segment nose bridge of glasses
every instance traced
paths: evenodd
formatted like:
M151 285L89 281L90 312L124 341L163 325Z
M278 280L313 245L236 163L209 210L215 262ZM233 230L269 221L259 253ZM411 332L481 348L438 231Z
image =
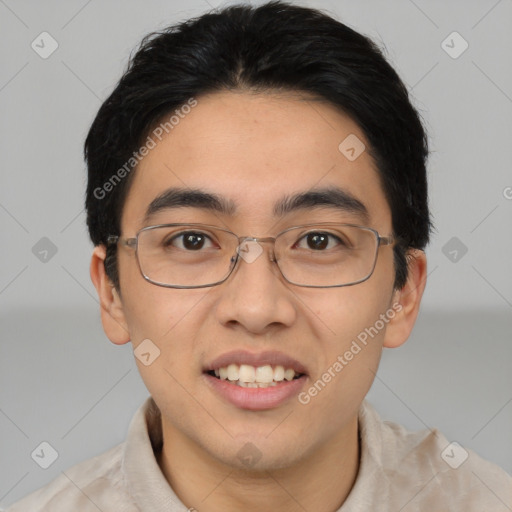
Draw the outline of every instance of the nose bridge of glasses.
M248 263L251 263L257 259L264 252L264 246L261 244L266 242L271 244L270 249L270 261L276 261L275 250L275 237L265 237L243 236L238 237L238 244L236 248L236 252L242 259Z
M238 237L238 239L239 245L246 241L249 242L259 243L262 242L272 243L277 239L274 237L256 237L250 236L246 235L248 236L242 236Z

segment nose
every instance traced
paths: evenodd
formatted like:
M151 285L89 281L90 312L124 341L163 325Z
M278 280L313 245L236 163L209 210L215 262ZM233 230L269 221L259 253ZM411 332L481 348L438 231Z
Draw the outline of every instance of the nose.
M297 311L293 301L294 295L290 289L290 285L283 278L274 260L272 244L260 243L253 239L247 238L241 242L238 251L238 259L237 266L227 280L219 286L219 299L217 304L216 313L218 320L225 325L237 325L242 326L251 333L263 333L281 326L291 326L296 319Z

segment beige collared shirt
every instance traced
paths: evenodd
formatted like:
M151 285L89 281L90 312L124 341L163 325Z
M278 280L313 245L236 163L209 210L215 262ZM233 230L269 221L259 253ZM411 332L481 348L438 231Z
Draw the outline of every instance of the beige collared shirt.
M512 512L512 477L495 465L482 459L472 451L464 452L462 447L452 444L438 431L409 432L399 425L383 421L372 406L366 401L362 404L359 414L361 445L360 469L354 486L345 502L337 512L442 512L446 511L475 512ZM162 438L160 411L150 396L137 411L131 422L126 441L100 455L73 466L47 485L9 507L6 512L144 512L184 512L190 510L202 511L200 505L194 504L195 509L182 503L164 477L155 458L155 451L161 450Z

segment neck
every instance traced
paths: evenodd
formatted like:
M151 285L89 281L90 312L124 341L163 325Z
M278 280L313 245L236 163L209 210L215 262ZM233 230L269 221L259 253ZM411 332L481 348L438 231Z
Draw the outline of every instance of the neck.
M317 512L335 512L345 501L355 481L359 467L360 453L357 416L340 432L326 441L309 455L288 468L255 472L231 467L212 457L193 441L171 426L163 424L163 447L157 458L162 472L178 497L187 506L200 512L224 512L234 510L243 510L249 512L284 509L289 512L303 512L308 509Z

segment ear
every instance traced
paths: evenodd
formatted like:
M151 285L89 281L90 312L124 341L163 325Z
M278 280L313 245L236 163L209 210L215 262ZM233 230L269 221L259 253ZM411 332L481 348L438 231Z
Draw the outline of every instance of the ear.
M395 348L403 344L409 337L415 323L418 313L422 296L426 285L427 271L426 257L424 251L413 249L407 253L408 271L408 277L406 283L403 288L394 292L391 303L397 305L393 308L397 314L388 322L384 338L383 346L389 348Z
M93 250L90 267L90 273L91 279L97 291L101 308L101 317L103 328L108 338L115 344L121 345L130 341L130 336L124 313L122 302L119 294L106 274L104 263L106 255L106 249L104 245L98 245Z

